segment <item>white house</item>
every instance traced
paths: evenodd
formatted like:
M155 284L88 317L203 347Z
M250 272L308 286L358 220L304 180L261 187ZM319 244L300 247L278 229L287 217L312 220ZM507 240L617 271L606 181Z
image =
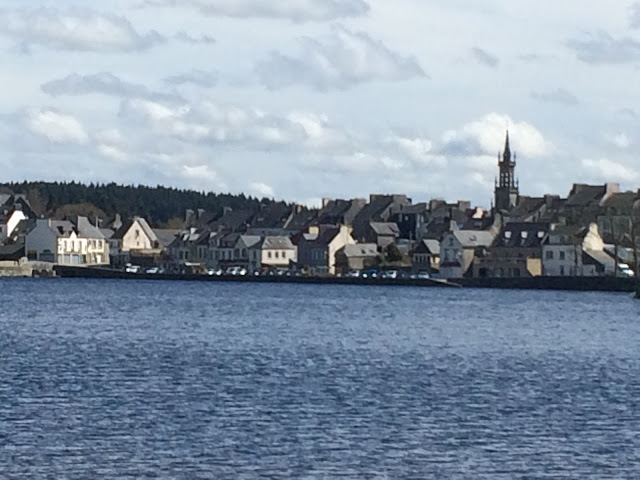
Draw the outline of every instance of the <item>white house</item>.
M292 243L290 238L286 236L266 236L262 242L261 247L261 260L262 266L269 267L288 268L291 263L297 263L297 247Z
M86 217L74 217L70 220L60 221L48 219L37 219L35 227L25 236L25 251L28 258L32 260L68 265L104 265L109 264L109 247L101 231L91 224Z
M13 232L19 223L24 220L28 218L21 209L13 209L5 214L0 211L0 244L4 242Z
M440 246L440 277L445 278L462 278L472 265L478 248L489 248L492 244L495 238L494 232L488 231L462 230L453 230L443 236Z
M251 272L255 272L261 270L261 257L260 253L262 240L260 236L256 235L240 235L235 245L233 258L236 265L246 267Z
M600 235L598 225L592 222L588 228L568 227L557 227L550 231L543 245L543 275L548 276L600 276L615 275L615 259L606 252L604 241Z

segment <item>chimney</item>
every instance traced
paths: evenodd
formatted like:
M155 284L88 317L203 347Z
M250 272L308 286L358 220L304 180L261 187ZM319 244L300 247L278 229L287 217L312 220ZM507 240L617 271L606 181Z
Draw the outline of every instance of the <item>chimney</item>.
M227 215L228 213L232 212L233 208L229 206L225 206L224 208L223 206L223 215Z
M322 208L326 208L327 207L329 203L333 201L331 198L323 198L322 201Z
M206 212L204 209L198 209L197 212L197 217L198 219L202 219Z
M320 232L319 226L315 225L308 227L308 233L311 234L319 235L319 230Z

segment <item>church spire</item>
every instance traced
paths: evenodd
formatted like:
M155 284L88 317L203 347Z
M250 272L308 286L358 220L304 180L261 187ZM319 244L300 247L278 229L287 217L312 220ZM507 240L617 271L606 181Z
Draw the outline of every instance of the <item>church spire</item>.
M511 155L510 142L509 136L509 132L507 129L506 133L506 137L504 150L503 155L503 160L506 162L510 162L512 157Z

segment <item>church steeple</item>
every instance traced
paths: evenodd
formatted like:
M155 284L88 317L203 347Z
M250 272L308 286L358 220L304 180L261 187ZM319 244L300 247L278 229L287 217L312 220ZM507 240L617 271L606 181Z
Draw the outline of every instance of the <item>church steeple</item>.
M511 151L510 146L509 133L507 129L506 136L505 145L503 155L503 161L506 162L510 162L511 160Z
M495 188L495 207L498 211L509 210L517 206L519 199L519 186L516 181L515 177L516 155L511 152L509 133L507 130L506 134L505 145L502 155L498 155L499 179Z

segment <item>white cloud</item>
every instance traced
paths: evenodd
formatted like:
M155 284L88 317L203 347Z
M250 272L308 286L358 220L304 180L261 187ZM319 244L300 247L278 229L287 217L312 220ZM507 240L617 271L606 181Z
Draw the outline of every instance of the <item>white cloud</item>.
M212 88L216 86L218 82L218 73L213 71L206 71L194 69L186 73L178 74L165 78L165 83L176 86L189 84L205 88Z
M618 133L614 134L605 134L605 141L611 145L623 150L629 148L631 144L629 137L624 133Z
M263 18L286 19L297 22L316 21L328 21L346 17L359 17L369 12L369 5L363 0L223 0L147 0L144 5L151 6L188 6L197 9L205 15L239 18Z
M46 93L53 96L60 96L65 95L74 96L94 94L100 94L124 98L144 98L177 101L178 97L173 94L168 94L152 91L144 85L128 82L123 80L109 72L100 72L100 73L88 75L82 75L75 73L69 75L63 78L51 80L41 85L41 89Z
M352 31L340 26L335 26L332 30L332 35L322 40L317 40L306 37L301 40L301 50L295 55L288 55L276 52L256 66L256 73L264 85L271 89L277 89L297 84L307 84L318 90L346 89L362 83L381 81L392 82L427 76L415 58L403 56L391 50L381 42L375 40L365 33Z
M112 14L97 12L85 9L60 10L42 7L36 9L0 10L0 32L12 37L25 46L36 45L51 49L77 51L108 52L127 52L144 50L165 42L164 38L156 32L138 33L126 18Z
M443 151L449 154L463 156L493 155L501 152L504 146L506 130L510 132L512 151L527 157L541 157L549 154L553 149L553 145L545 139L541 133L533 126L525 122L515 122L507 115L495 113L491 113L478 120L468 123L459 129L446 132L443 136Z
M84 144L88 142L89 137L85 129L79 120L70 115L64 114L51 109L31 109L25 113L24 120L26 128L33 133L47 138L50 142L63 144L67 143L78 144Z
M262 182L252 182L249 186L249 193L254 196L262 198L266 197L267 198L274 198L275 194L274 189L270 186Z
M626 184L630 182L638 182L640 179L640 175L637 171L618 162L605 158L596 160L592 159L582 159L582 167L595 178L602 180L613 182L617 182Z

